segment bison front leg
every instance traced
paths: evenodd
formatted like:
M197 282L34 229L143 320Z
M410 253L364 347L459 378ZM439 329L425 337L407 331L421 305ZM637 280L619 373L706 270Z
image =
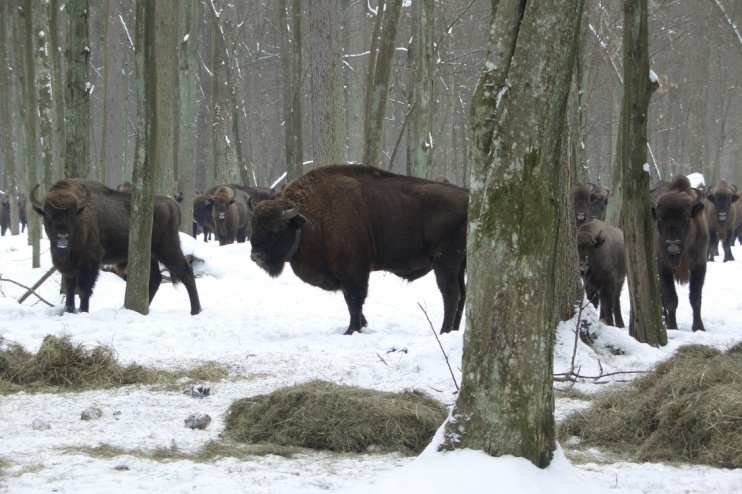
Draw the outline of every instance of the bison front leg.
M708 258L708 262L709 261L713 262L718 254L718 237L716 231L710 231L709 234Z
M733 261L735 260L731 250L731 246L733 245L734 239L734 233L731 229L727 234L726 237L723 241L724 258L723 262Z
M606 288L599 291L600 295L600 320L606 324L606 325L613 326L614 322L613 318L615 298L613 291Z
M154 257L151 260L150 272L149 287L149 303L151 303L154 297L158 290L162 280L162 276L159 267L158 261Z
M368 282L368 277L365 281L351 284L343 288L343 293L348 309L350 317L349 327L344 334L350 335L356 332L360 332L362 327L366 326L367 322L362 312L363 305L367 296Z
M693 320L692 331L705 331L701 316L702 293L705 277L706 268L705 265L691 271L690 282L690 301L693 312Z
M98 265L91 265L80 269L78 276L78 282L80 290L80 312L89 312L89 301L96 281L99 273L99 269Z
M454 330L459 330L462 317L465 305L466 293L465 277L466 265L466 259L461 263L459 272L458 279L460 294L459 304L458 305L454 322Z
M660 284L662 300L663 312L667 329L677 329L676 315L676 311L678 303L678 299L677 295L672 271L670 269L662 268L660 270Z
M620 289L617 295L614 296L615 300L613 306L613 311L615 326L619 328L624 328L624 322L622 318L620 300Z
M65 276L63 280L64 287L65 293L65 311L69 313L75 313L75 297L77 285L77 278Z

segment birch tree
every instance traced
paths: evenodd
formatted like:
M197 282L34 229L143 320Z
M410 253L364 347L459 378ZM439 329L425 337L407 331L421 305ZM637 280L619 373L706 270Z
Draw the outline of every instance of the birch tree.
M464 335L462 386L445 435L444 448L476 448L495 456L509 454L522 457L543 468L550 464L555 446L552 375L555 326L573 297L572 277L566 275L577 260L563 257L560 245L574 241L560 225L568 199L567 165L562 161L561 145L564 141L564 119L583 6L583 0L502 0L494 1L489 53L472 101L471 114L473 160L469 212L467 329Z

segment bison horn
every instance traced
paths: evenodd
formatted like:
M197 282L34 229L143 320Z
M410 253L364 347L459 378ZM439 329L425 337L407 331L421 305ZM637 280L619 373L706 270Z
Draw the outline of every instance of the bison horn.
M285 220L289 220L299 215L299 211L295 208L297 207L292 207L292 208L282 211L281 218Z
M39 189L40 185L41 184L36 184L30 193L30 197L32 205L35 209L41 210L43 209L43 205L42 204L37 197L37 190Z

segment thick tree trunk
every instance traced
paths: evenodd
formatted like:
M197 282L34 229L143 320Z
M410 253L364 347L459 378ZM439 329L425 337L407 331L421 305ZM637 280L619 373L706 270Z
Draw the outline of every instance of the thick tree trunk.
M175 142L178 84L178 11L181 7L181 0L156 0L156 34L153 40L155 44L154 55L156 61L154 78L156 86L155 93L155 108L156 116L154 156L150 158L154 160L156 181L154 190L156 194L171 196L176 192L175 181L176 158L177 158ZM164 11L159 9L169 9Z
M621 211L621 222L624 232L628 272L628 282L631 306L629 334L639 341L656 346L666 345L667 335L662 323L660 310L661 306L654 241L656 228L650 214L651 204L649 192L650 176L647 160L647 117L652 87L649 76L648 29L648 0L624 0L624 95L618 152L624 195Z
M40 123L40 135L41 163L44 171L43 176L44 190L48 190L54 182L55 175L54 170L54 122L52 94L52 77L50 57L50 47L48 31L49 23L49 0L33 0L33 7L33 31L36 37L37 46L35 63L36 75L36 88L37 92Z
M560 225L567 217L568 168L562 160L561 144L564 140L565 113L583 5L583 0L498 0L493 17L491 51L472 100L473 162L469 211L467 329L464 335L463 374L461 390L446 430L444 448L478 448L492 455L510 454L526 458L542 468L549 464L555 449L552 376L555 327L574 291L567 288L573 277L564 275L575 265L560 246L575 240Z
M155 29L157 24L156 14L172 2L168 0L159 0L156 4L147 0L137 0L136 9L136 65L137 109L137 127L135 159L132 176L133 187L130 216L128 255L128 272L125 296L125 308L147 315L149 311L149 286L151 262L151 245L156 167L154 160L156 143L155 134L158 115L156 111L156 81Z
M87 177L90 169L90 99L91 83L88 76L88 66L90 55L88 27L88 0L67 0L66 4L67 20L67 43L65 61L67 75L66 79L65 108L66 147L65 152L65 177Z
M11 15L9 2L0 2L0 130L2 130L2 143L4 160L4 170L6 185L6 191L9 196L10 214L11 223L10 227L12 235L19 235L19 218L18 203L14 199L18 193L16 170L14 129L15 131L13 106L9 103L13 101L11 76L9 68L11 66L10 51L11 41L8 28L11 19Z
M362 159L362 163L373 166L379 166L384 127L383 124L389 90L389 82L395 46L397 27L401 11L402 0L381 0L378 5L378 11L372 36L367 73L367 85L364 110L364 143ZM432 5L432 2L415 2L414 6L423 3Z
M407 130L407 175L430 178L432 169L432 160L434 144L433 137L433 88L434 66L433 53L434 1L417 1L412 4L413 12L413 34L411 44L408 48L410 87L409 91L411 105Z
M181 205L181 221L180 230L192 235L194 187L194 142L196 138L196 132L198 100L198 77L199 63L198 59L200 7L200 0L185 0L182 5L179 17L179 52L178 56L179 68L178 80L179 92L179 111L178 126L176 136L178 159L178 190L184 196Z
M342 120L341 116L342 90L339 86L339 47L337 23L337 0L314 0L308 12L311 59L312 117L312 144L314 164L320 166L342 163L344 156L344 144Z
M26 182L30 189L38 183L39 153L38 129L39 123L36 90L34 45L33 0L25 0L22 14L24 22L24 58L25 105L27 109L25 115L26 143ZM28 237L29 243L32 247L32 267L36 268L40 267L40 248L41 226L40 217L36 214L27 215L28 219Z
M110 80L111 58L109 52L109 33L111 0L105 0L103 14L103 32L102 36L103 44L102 54L103 72L102 79L103 91L101 117L101 130L100 147L98 167L98 180L104 184L108 183L108 169L110 161L108 155L109 147L109 135L110 103L110 96L109 92Z

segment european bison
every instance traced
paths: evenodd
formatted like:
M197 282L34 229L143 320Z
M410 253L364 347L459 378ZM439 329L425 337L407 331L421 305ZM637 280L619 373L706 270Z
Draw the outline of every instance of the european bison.
M669 189L659 197L656 206L651 209L656 222L656 251L662 296L663 312L668 329L677 329L676 312L678 301L674 281L684 284L690 282L690 301L693 311L693 331L704 330L701 314L702 291L705 278L708 246L708 230L703 202L698 192L691 188L689 180L684 176L679 176L674 179Z
M417 178L398 175L363 165L334 165L316 169L293 181L277 199L264 201L257 205L252 224L252 259L274 278L281 273L285 262L289 261L297 276L307 283L331 291L342 290L350 315L350 322L346 334L358 332L368 324L362 310L367 293L370 271L379 270L389 271L409 281L419 278L433 270L444 301L444 317L440 333L446 333L459 328L465 297L466 240L468 192L460 187Z
M742 245L742 201L738 200L733 203L735 210L735 237L738 242Z
M600 319L607 324L622 328L624 324L621 313L620 296L626 274L625 254L623 234L619 229L597 219L583 224L578 230L577 241L580 265L580 271L587 296L596 308L600 306Z
M193 203L193 234L194 238L197 236L199 229L203 232L204 240L205 242L211 239L212 233L215 230L212 211L213 207L213 202L208 194L214 190L212 189L203 194L197 194Z
M34 210L42 216L46 233L50 241L52 260L55 267L63 275L66 294L66 312L74 312L76 288L80 290L80 312L89 311L89 300L102 263L120 265L127 262L131 197L129 193L115 191L97 182L75 179L65 179L54 184L41 202L36 196L38 185L32 190L31 199ZM155 196L151 267L149 287L150 302L155 295L161 282L158 261L165 265L174 280L182 280L188 292L192 314L198 314L201 309L193 275L181 251L179 236L180 211L174 200L160 196Z
M221 185L214 190L210 197L211 202L213 206L212 211L216 235L220 245L230 244L236 242L245 242L248 236L249 220L249 214L248 207L249 197L246 192L238 188L228 185Z
M733 261L734 259L731 249L735 239L736 215L736 207L734 206L740 195L724 181L722 181L712 189L707 195L707 209L706 213L709 231L709 243L708 260L713 262L718 254L718 242L721 241L724 252L724 262Z
M594 219L604 220L606 211L609 193L609 189L602 186L590 183L578 184L573 188L572 196L576 225L579 228L582 224Z

